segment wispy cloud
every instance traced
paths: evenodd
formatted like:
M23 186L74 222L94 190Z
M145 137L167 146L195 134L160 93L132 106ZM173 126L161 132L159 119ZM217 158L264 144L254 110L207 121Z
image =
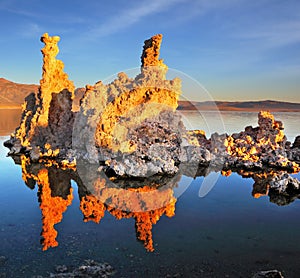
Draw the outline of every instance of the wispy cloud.
M122 12L118 13L105 22L101 23L100 25L96 27L91 29L87 35L90 38L97 38L106 36L128 28L129 27L143 19L145 17L157 13L162 12L166 10L176 4L184 1L182 0L170 0L168 1L155 0L151 1L144 1L140 2L137 6L129 8L130 9L124 9Z
M42 2L33 0L22 3L24 5L20 5L20 2L13 0L3 0L0 4L0 10L26 18L33 20L37 20L54 24L62 23L70 25L75 24L81 24L86 21L80 13L73 14L70 12L64 10L66 9L58 10L54 13L47 14L47 9L46 5L41 5Z
M23 26L22 27L20 31L20 35L26 38L35 38L39 37L42 33L42 29L38 24L34 23L30 23Z
M19 15L29 17L36 17L37 14L27 9L23 9L19 7L20 5L18 4L21 4L16 2L18 1L10 0L12 1L6 0L5 0L0 3L0 10ZM26 2L26 6L30 6L30 3Z
M300 20L295 20L293 21L271 22L268 24L256 26L249 31L238 35L238 38L254 42L262 48L275 48L284 46L295 43L300 43Z

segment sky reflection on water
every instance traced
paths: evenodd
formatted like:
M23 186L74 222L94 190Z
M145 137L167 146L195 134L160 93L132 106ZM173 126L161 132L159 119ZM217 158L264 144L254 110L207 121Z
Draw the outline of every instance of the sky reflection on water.
M46 211L41 211L41 198L37 197L46 189L45 178L40 180L45 184L30 189L23 181L21 166L15 164L11 158L6 157L7 150L3 146L3 141L9 137L0 137L0 196L1 212L0 229L2 241L0 248L0 255L6 258L5 262L0 263L0 273L6 273L6 277L29 277L39 274L45 276L54 270L56 265L77 265L85 259L93 259L100 262L107 261L117 269L117 276L132 277L162 277L179 273L183 277L223 277L227 274L231 277L247 277L259 270L276 268L283 271L287 277L296 277L300 272L298 260L300 253L300 244L299 201L297 195L295 200L286 206L279 206L269 201L269 196L253 197L253 187L254 181L251 177L246 179L234 172L230 177L220 176L216 184L204 198L199 198L199 193L204 177L190 177L183 175L178 181L178 186L164 188L167 193L165 205L174 204L174 213L161 213L158 207L156 213L151 212L151 216L158 218L154 224L148 226L146 236L137 240L142 233L135 227L138 215L111 208L104 202L98 202L93 211L80 210L84 197L93 195L76 176L76 172L68 173L58 169L53 171L43 165L28 171L36 176L41 171L48 174L52 171L52 176L49 180L48 197L53 198L59 196L63 199L69 195L72 187L73 200L66 207L62 220L52 227L58 232L56 239L58 246L42 251L44 234ZM95 224L96 211L100 212L105 207L104 215L99 224ZM290 175L299 180L300 174ZM60 190L60 183L65 184L64 190ZM149 252L149 246L153 248L153 252ZM175 197L175 204L170 201ZM144 217L152 218L146 213Z

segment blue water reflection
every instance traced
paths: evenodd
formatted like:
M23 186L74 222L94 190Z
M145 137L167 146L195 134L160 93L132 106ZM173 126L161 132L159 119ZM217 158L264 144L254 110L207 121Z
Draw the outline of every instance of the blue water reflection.
M5 156L7 151L3 146L3 141L8 137L0 137L0 201L1 207L0 228L2 243L0 247L0 256L5 258L0 264L0 271L8 277L31 277L38 274L48 278L50 272L54 272L57 265L77 265L85 259L93 259L97 261L107 261L117 269L116 277L164 277L168 275L179 275L186 277L248 277L259 270L276 268L283 271L287 277L296 277L300 270L298 259L300 255L300 233L299 210L300 203L297 194L294 201L284 206L280 206L270 201L270 196L253 197L253 178L244 178L236 172L227 177L221 176L205 197L199 198L199 191L203 185L204 176L196 177L182 175L172 191L176 199L174 216L161 215L156 223L152 225L153 252L146 251L141 240L137 240L138 236L135 225L137 219L133 217L117 219L112 210L106 209L99 224L92 221L84 222L86 216L80 208L84 196L92 195L83 186L73 171L69 177L63 172L61 176L69 180L59 179L60 172L54 172L52 192L55 196L69 194L69 188L73 189L73 200L67 207L60 222L54 225L57 235L58 246L42 251L43 246L40 242L41 236L43 215L41 211L38 186L41 192L45 186L30 184L32 189L23 182L21 166L16 165L11 158ZM60 192L55 186L60 182L66 185L66 191ZM292 174L292 178L300 178L300 174ZM41 169L31 171L36 175Z

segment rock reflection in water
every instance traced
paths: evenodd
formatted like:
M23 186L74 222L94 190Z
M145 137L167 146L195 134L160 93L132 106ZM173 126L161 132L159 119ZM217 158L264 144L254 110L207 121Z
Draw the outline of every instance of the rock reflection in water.
M63 215L69 205L71 205L73 198L73 189L71 186L71 177L69 169L65 171L54 166L47 167L42 164L28 164L28 159L23 156L21 157L22 173L22 177L28 187L34 188L36 182L38 185L38 197L42 214L42 233L41 231L43 250L46 250L50 247L54 247L58 246L58 242L56 240L57 232L54 226L62 221Z
M266 171L255 171L255 172L240 170L236 172L244 178L252 178L254 181L252 195L255 198L259 198L263 196L269 196L270 202L274 203L280 206L288 205L300 197L300 183L298 179L293 177L288 173L284 171L276 171L269 169L264 170Z
M130 181L122 180L113 182L102 172L97 171L97 165L89 165L85 173L80 177L77 170L60 168L54 163L40 164L30 164L28 159L23 155L20 160L14 160L22 165L22 177L26 185L32 189L38 184L38 197L42 214L42 233L41 231L43 250L47 250L50 247L55 247L59 244L56 240L57 232L54 225L62 221L63 215L67 208L72 203L73 197L73 189L71 186L71 179L77 183L80 202L80 208L84 217L84 222L92 221L99 223L106 211L113 215L116 219L129 218L135 219L135 226L137 239L143 242L145 248L149 251L154 251L152 236L152 226L164 215L171 217L175 215L175 207L176 199L173 195L173 189L169 186L168 181L174 186L178 185L174 181L174 177L160 177L141 180ZM179 181L181 177L177 177L175 181ZM90 180L85 180L86 176ZM83 182L87 182L87 187Z
M25 156L15 157L15 162L22 165L22 177L28 187L32 189L38 184L38 198L42 215L42 240L43 250L57 246L57 232L54 225L62 221L64 213L73 200L73 189L71 185L71 179L77 183L81 209L84 222L92 221L96 223L100 222L106 211L113 215L116 219L131 218L135 219L136 238L142 242L147 251L154 251L152 236L152 228L163 215L170 217L175 216L175 205L177 200L174 195L174 191L182 177L181 173L171 176L157 176L132 180L109 177L104 173L99 165L83 164L78 164L76 169L62 168L48 161L47 163L31 164ZM285 171L275 171L268 169L264 171L249 171L238 169L236 170L223 170L221 175L230 176L233 171L245 178L250 178L254 180L252 195L255 199L264 196L269 196L270 202L275 203L280 206L289 204L300 197L300 183L298 179L294 178ZM207 176L211 171L207 168L199 168L196 174L189 173L194 177L199 176ZM183 171L185 175L190 176L188 171Z

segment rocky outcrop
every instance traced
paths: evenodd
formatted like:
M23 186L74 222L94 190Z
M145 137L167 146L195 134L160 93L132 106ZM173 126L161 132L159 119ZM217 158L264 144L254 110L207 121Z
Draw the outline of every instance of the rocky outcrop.
M297 136L295 139L295 140L292 147L293 149L300 148L300 136Z
M122 176L124 175L140 177L138 176L151 176L157 174L175 174L178 170L178 166L180 163L180 157L181 134L184 128L179 116L176 117L176 114L165 111L160 113L157 117L152 117L152 119L145 119L136 127L128 131L128 137L132 146L134 146L134 151L131 153L121 153L116 158L106 160L106 164L117 173L115 174Z
M166 80L167 67L159 57L159 53L162 36L158 34L145 42L144 49L141 58L142 64L141 73L134 78L130 78L124 73L119 73L117 79L105 86L102 82L98 82L93 86L87 86L85 94L81 101L80 109L75 121L73 133L73 146L77 156L85 159L93 163L103 161L119 175L138 176L147 176L160 173L174 174L178 171L176 166L179 162L179 153L181 137L181 133L184 129L181 120L175 111L181 90L180 79Z
M74 114L72 111L72 100L74 92L74 87L73 82L69 81L67 74L63 72L64 65L62 61L55 59L59 51L57 44L60 39L58 36L50 37L46 32L40 40L46 45L42 50L43 58L43 74L40 83L39 92L37 95L33 93L26 97L23 109L20 126L16 129L15 133L11 136L10 140L5 143L10 149L10 154L28 153L33 161L37 161L40 157L49 157L51 158L59 156L64 157L67 151L71 148L72 140L72 133L74 118Z
M284 278L284 277L280 271L276 270L263 270L265 271L260 271L256 273L251 277L253 278Z
M196 165L211 166L217 171L231 167L251 169L260 169L268 167L299 171L300 151L300 139L297 137L293 145L285 138L282 122L276 121L271 113L263 110L258 114L258 127L246 127L244 131L230 135L213 133L209 139L201 130L187 131L176 111L181 90L181 79L168 80L166 76L168 68L159 57L162 35L156 35L145 41L141 58L141 71L135 78L130 78L124 73L119 73L115 80L108 84L104 84L100 81L93 86L87 85L81 99L78 112L72 112L74 93L74 86L63 69L63 62L55 58L59 51L57 44L60 37L50 37L46 32L40 40L46 45L42 50L43 58L43 72L38 95L31 94L25 100L21 122L15 133L5 145L10 148L10 154L25 154L33 161L44 159L56 159L65 164L74 164L79 158L93 164L100 164L116 176L133 177L147 177L159 174L174 175L179 172L182 164L186 163Z
M63 71L64 65L62 61L56 59L57 54L59 53L59 49L57 44L61 38L57 36L50 37L46 32L41 38L41 40L45 45L41 51L43 55L43 59L42 78L40 81L40 88L39 103L40 111L38 117L38 125L44 127L48 126L48 118L50 106L52 99L52 94L55 93L57 94L64 90L68 90L73 100L75 87L72 81L68 80L68 75Z
M227 158L226 162L229 166L251 168L260 168L267 166L277 168L287 168L291 170L299 171L299 165L289 159L289 152L286 136L284 135L282 122L275 120L273 115L267 111L261 111L258 115L258 127L254 128L250 126L246 127L245 131L233 134L227 137L224 143L226 147Z
M300 136L297 136L295 139L294 144L293 142L292 147L290 142L288 142L287 146L288 152L288 156L290 160L294 161L300 165Z

